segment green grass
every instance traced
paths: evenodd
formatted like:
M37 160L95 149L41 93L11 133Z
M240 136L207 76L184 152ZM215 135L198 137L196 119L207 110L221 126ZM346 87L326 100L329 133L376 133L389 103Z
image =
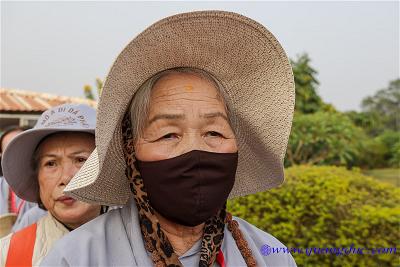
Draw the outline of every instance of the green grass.
M391 168L387 168L385 169L381 169L363 170L362 172L367 175L375 178L380 181L384 182L389 183L398 187L400 187L400 169Z

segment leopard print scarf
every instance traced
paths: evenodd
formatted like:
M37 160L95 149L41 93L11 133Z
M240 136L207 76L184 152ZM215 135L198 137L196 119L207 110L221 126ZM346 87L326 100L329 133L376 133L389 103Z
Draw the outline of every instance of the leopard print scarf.
M151 255L152 261L156 267L166 266L170 267L183 266L179 260L178 256L174 251L172 246L164 232L162 230L159 222L149 201L142 178L135 166L135 154L130 116L130 112L127 112L122 123L122 130L124 146L124 155L127 166L125 173L130 185L130 189L133 194L138 211L140 226L146 249ZM212 266L221 247L224 236L224 232L226 213L226 203L216 215L205 222L204 232L201 246L199 266L204 267Z

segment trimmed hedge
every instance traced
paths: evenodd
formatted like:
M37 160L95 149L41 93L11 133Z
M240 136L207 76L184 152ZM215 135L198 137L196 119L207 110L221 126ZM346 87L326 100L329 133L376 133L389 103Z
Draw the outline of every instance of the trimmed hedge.
M291 167L286 170L286 181L282 187L265 192L234 199L228 202L228 210L234 215L244 219L261 229L273 235L289 248L348 248L352 245L357 248L393 248L398 246L400 238L399 228L400 224L400 190L387 184L382 183L360 173L359 169L347 170L343 167L323 166L308 166L304 165ZM366 255L351 254L347 255L321 254L309 254L291 253L299 266L399 266L400 246L397 253Z

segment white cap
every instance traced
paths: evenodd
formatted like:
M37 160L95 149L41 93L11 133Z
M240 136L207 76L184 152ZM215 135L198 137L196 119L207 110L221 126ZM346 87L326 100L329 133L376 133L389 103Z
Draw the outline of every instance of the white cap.
M19 134L9 143L2 156L2 162L3 174L9 185L12 189L20 198L33 202L37 202L39 187L37 178L33 168L32 157L39 143L46 137L51 134L59 132L85 132L94 134L96 125L96 110L89 106L82 104L63 104L49 109L43 113L33 128Z

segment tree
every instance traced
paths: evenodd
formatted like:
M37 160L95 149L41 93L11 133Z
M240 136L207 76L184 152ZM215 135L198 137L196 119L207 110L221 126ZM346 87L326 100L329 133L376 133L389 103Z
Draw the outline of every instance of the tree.
M386 127L383 121L382 122L382 117L376 112L365 112L350 111L343 113L346 115L352 120L355 125L365 130L365 131L369 136L373 137L377 136L385 131Z
M291 60L293 71L295 83L296 97L295 107L296 111L303 113L312 113L323 110L324 104L321 98L317 93L317 87L319 84L318 80L316 79L317 71L310 66L310 59L307 54L303 54L298 56L297 60Z
M366 141L366 136L361 128L355 126L351 120L346 116L338 112L317 112L312 114L306 114L296 113L294 117L291 134L289 140L285 162L286 166L298 164L338 165L351 166L356 162L362 150L363 141Z
M382 134L375 138L378 142L382 143L385 148L386 148L386 152L383 156L384 159L386 164L384 165L388 166L399 167L400 163L399 157L400 153L400 131L387 130L386 131L382 133Z
M96 98L93 93L93 89L91 85L85 85L84 88L84 94L86 98L92 100L96 100ZM103 86L103 82L100 78L96 78L95 83L96 83L97 95L98 96L97 99L99 99L101 95L101 93Z
M377 113L381 117L383 122L387 128L394 130L400 130L399 125L400 127L400 79L398 79L390 82L388 87L380 90L373 96L369 96L363 99L361 105L363 112Z

